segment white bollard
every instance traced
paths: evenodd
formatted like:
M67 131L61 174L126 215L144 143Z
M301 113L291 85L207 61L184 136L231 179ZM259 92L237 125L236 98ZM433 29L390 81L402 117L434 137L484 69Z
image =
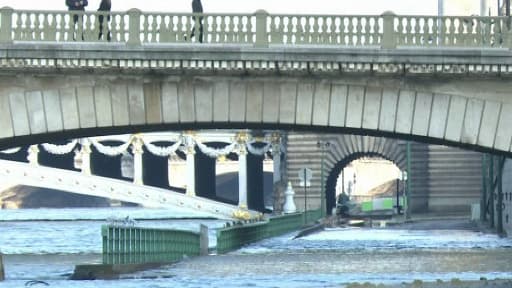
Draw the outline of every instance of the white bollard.
M294 213L297 211L293 196L295 195L295 193L292 187L291 182L288 182L288 185L286 191L284 192L285 196L285 202L283 206L283 212L286 214Z

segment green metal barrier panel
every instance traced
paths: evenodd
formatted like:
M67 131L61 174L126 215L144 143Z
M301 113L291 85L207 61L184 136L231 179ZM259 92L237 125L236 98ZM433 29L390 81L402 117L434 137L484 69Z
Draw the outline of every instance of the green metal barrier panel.
M222 254L239 248L245 245L268 238L275 237L299 229L303 226L303 219L304 217L302 213L296 213L272 217L266 221L257 223L245 224L223 228L217 231L217 253ZM312 219L321 213L316 212L310 216Z
M120 227L105 225L102 228L103 250L103 264L123 264L148 263L173 262L182 259L184 255L191 256L196 256L200 254L200 234L189 231L169 230L132 227Z

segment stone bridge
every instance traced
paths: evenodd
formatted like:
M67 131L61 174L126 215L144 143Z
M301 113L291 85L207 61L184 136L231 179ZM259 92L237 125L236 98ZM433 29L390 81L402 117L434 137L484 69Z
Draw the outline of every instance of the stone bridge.
M364 134L412 139L504 153L511 152L512 101L509 95L512 85L509 78L512 73L509 31L504 17L433 17L399 16L389 13L379 16L349 16L270 15L262 11L246 15L204 15L204 41L187 36L198 22L198 15L182 14L143 13L137 10L114 12L108 26L111 40L99 38L98 13L85 12L76 26L70 20L69 12L21 11L3 7L0 34L0 146L4 148L49 140L106 134L158 130L180 130L192 128L239 128L301 130Z

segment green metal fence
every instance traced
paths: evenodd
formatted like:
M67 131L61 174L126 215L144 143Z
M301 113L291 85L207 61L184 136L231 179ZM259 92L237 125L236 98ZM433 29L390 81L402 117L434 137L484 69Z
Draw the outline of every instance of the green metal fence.
M189 231L170 230L132 227L121 227L106 225L102 227L103 251L103 264L123 264L148 263L173 262L182 259L184 255L189 256L195 256L200 255L200 234Z
M266 221L258 223L244 224L222 228L217 231L217 253L221 254L233 250L237 249L245 245L264 239L281 235L301 228L304 224L304 213L295 213L279 216L271 217ZM321 218L321 210L315 210L313 211L308 211L308 223L315 221Z

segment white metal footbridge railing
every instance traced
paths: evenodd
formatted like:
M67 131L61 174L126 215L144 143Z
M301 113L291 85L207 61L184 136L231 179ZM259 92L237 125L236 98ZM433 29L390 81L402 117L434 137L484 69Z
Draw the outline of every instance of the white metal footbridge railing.
M79 194L92 196L103 197L128 202L135 203L145 207L158 208L177 208L197 213L198 215L223 219L231 219L240 210L238 206L226 204L203 198L192 196L169 190L148 186L134 184L130 182L109 178L91 175L73 171L32 165L27 163L3 160L0 160L0 181L11 186L16 185L23 185L53 189ZM254 217L258 212L248 211ZM8 187L1 185L2 191Z

